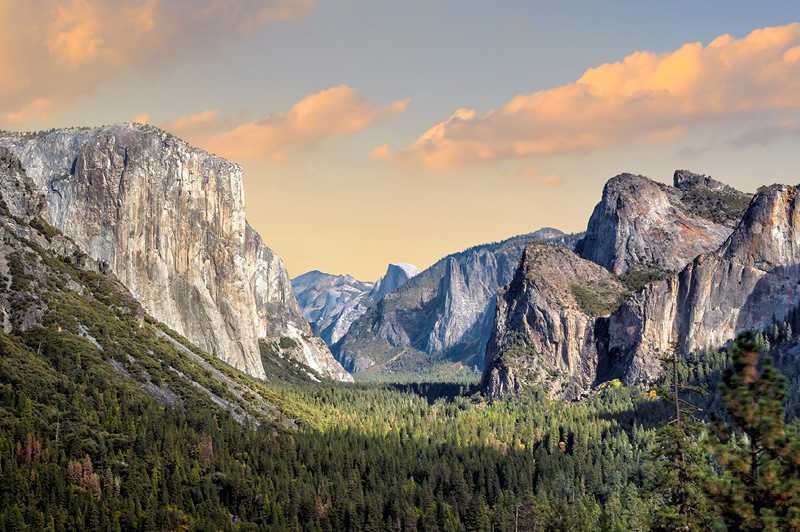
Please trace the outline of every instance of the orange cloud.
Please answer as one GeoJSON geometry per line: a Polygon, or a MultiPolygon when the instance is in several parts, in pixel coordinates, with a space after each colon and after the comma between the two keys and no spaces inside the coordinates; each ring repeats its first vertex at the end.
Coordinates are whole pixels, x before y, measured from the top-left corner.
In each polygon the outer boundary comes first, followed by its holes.
{"type": "Polygon", "coordinates": [[[198,146],[206,147],[210,138],[222,130],[231,128],[230,120],[223,118],[220,114],[219,109],[205,111],[195,115],[185,116],[178,119],[158,124],[158,127],[167,131],[198,146]]]}
{"type": "Polygon", "coordinates": [[[28,124],[33,122],[44,123],[52,119],[53,109],[53,101],[48,98],[38,98],[15,112],[10,112],[5,115],[5,120],[12,124],[28,124]]]}
{"type": "Polygon", "coordinates": [[[292,107],[288,112],[271,114],[252,122],[233,127],[228,119],[221,117],[218,110],[208,110],[200,114],[184,117],[158,126],[213,153],[232,159],[270,154],[275,162],[284,162],[288,157],[286,149],[294,146],[307,145],[324,138],[356,133],[388,117],[393,116],[405,110],[408,100],[401,100],[380,109],[352,88],[342,85],[306,97],[292,107]]]}
{"type": "Polygon", "coordinates": [[[554,174],[550,174],[542,177],[537,180],[537,183],[547,185],[553,185],[560,184],[562,180],[560,176],[554,174]]]}
{"type": "Polygon", "coordinates": [[[555,174],[551,174],[541,175],[541,170],[537,168],[527,168],[518,172],[515,176],[518,181],[523,182],[530,182],[542,185],[555,185],[560,184],[562,180],[561,177],[555,174]]]}
{"type": "Polygon", "coordinates": [[[150,119],[150,115],[147,113],[142,113],[138,115],[132,120],[132,122],[142,124],[149,124],[150,119]]]}
{"type": "Polygon", "coordinates": [[[132,71],[147,75],[179,62],[188,57],[211,53],[225,43],[236,40],[268,23],[291,20],[306,16],[317,0],[44,0],[36,2],[0,1],[0,69],[11,74],[0,78],[0,117],[21,116],[36,101],[51,100],[51,117],[66,108],[81,96],[93,92],[98,85],[124,72],[132,71]]]}
{"type": "Polygon", "coordinates": [[[766,110],[800,108],[800,23],[757,30],[740,40],[724,34],[705,47],[698,43],[690,43],[671,53],[636,52],[619,62],[604,64],[588,70],[575,83],[526,95],[519,95],[500,108],[481,114],[469,109],[459,109],[449,119],[430,128],[405,150],[393,151],[386,145],[373,149],[372,158],[431,168],[447,167],[509,157],[583,151],[630,142],[660,143],[682,136],[689,126],[710,123],[729,116],[766,110]]]}
{"type": "Polygon", "coordinates": [[[59,5],[55,7],[56,16],[50,25],[53,36],[44,42],[55,61],[70,68],[75,68],[96,59],[100,53],[103,43],[101,32],[102,23],[97,17],[96,9],[86,0],[74,0],[71,5],[59,5]]]}
{"type": "Polygon", "coordinates": [[[248,30],[254,26],[269,22],[289,21],[294,20],[309,13],[315,4],[317,0],[273,0],[269,2],[264,2],[260,0],[215,0],[209,5],[197,12],[196,17],[213,21],[221,21],[240,30],[248,30]]]}

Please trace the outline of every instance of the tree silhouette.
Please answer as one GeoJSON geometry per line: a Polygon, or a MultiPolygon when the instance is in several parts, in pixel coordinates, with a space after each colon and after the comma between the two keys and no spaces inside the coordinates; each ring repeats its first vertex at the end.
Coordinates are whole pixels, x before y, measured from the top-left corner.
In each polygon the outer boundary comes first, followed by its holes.
{"type": "Polygon", "coordinates": [[[700,409],[682,397],[687,391],[705,395],[704,388],[689,385],[679,381],[677,353],[678,344],[673,342],[670,346],[670,355],[663,358],[662,363],[673,366],[671,382],[655,390],[659,397],[674,406],[673,417],[655,432],[651,458],[655,471],[648,487],[651,495],[658,500],[659,505],[653,517],[653,529],[671,532],[708,530],[711,524],[708,511],[708,502],[703,489],[708,465],[704,454],[698,442],[703,427],[695,415],[700,409]]]}
{"type": "Polygon", "coordinates": [[[795,430],[788,431],[784,421],[785,380],[774,368],[770,357],[763,357],[759,371],[759,347],[753,332],[744,332],[738,336],[731,354],[733,367],[727,371],[719,389],[732,428],[715,421],[716,442],[712,442],[711,449],[721,466],[728,470],[720,478],[711,481],[710,487],[719,511],[730,529],[749,531],[777,531],[800,530],[800,448],[795,430]]]}

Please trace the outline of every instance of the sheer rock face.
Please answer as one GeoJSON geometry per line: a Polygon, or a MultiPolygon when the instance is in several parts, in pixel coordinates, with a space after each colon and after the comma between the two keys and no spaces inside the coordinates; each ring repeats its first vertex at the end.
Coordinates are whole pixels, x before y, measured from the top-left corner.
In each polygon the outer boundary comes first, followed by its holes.
{"type": "Polygon", "coordinates": [[[376,282],[370,294],[370,298],[373,302],[378,301],[388,294],[401,286],[411,278],[421,273],[420,269],[413,265],[405,263],[391,263],[387,268],[386,274],[376,282]]]}
{"type": "Polygon", "coordinates": [[[597,353],[594,340],[595,308],[589,309],[585,301],[579,301],[578,296],[582,291],[593,294],[601,309],[614,307],[625,289],[608,270],[589,261],[582,259],[570,250],[539,244],[529,244],[526,248],[512,282],[499,292],[493,329],[487,347],[481,386],[486,394],[493,396],[519,392],[527,385],[541,385],[552,397],[576,399],[589,390],[595,381],[597,366],[597,353]]]}
{"type": "Polygon", "coordinates": [[[716,250],[731,233],[749,201],[749,195],[737,191],[708,177],[680,170],[675,172],[674,181],[675,187],[670,187],[638,175],[621,174],[608,181],[604,188],[602,200],[595,208],[589,221],[586,236],[575,248],[579,255],[605,267],[614,273],[621,274],[641,264],[664,270],[678,271],[698,255],[716,250]]]}
{"type": "Polygon", "coordinates": [[[719,346],[745,328],[765,329],[776,317],[781,318],[800,301],[800,239],[796,192],[792,187],[771,186],[753,198],[705,176],[677,170],[674,187],[667,187],[640,176],[622,174],[609,181],[590,221],[586,237],[575,248],[582,257],[597,262],[597,266],[559,249],[545,254],[530,245],[511,284],[500,292],[482,380],[483,390],[492,395],[517,392],[530,384],[540,384],[554,397],[576,398],[600,383],[616,378],[632,383],[656,378],[661,370],[657,357],[674,341],[680,342],[683,353],[710,345],[719,346]],[[634,294],[628,294],[615,273],[654,268],[677,271],[634,294]],[[592,290],[598,298],[585,297],[592,290]]]}
{"type": "MultiPolygon", "coordinates": [[[[49,292],[67,290],[83,295],[87,289],[65,272],[53,270],[43,259],[48,256],[66,259],[74,266],[85,271],[98,272],[98,265],[79,250],[72,240],[59,233],[45,223],[49,218],[45,199],[35,191],[35,184],[27,175],[19,159],[6,148],[0,146],[0,325],[5,333],[10,333],[15,326],[23,330],[43,326],[43,318],[48,311],[49,292]],[[58,279],[63,284],[52,286],[53,279],[58,279]]],[[[120,294],[120,303],[133,303],[127,311],[135,313],[136,321],[140,326],[144,324],[144,314],[140,306],[127,296],[120,294]]],[[[119,284],[116,280],[109,279],[112,284],[119,284]]]]}
{"type": "Polygon", "coordinates": [[[45,215],[46,211],[46,206],[42,197],[34,192],[35,185],[27,175],[18,158],[6,148],[0,146],[0,198],[4,203],[9,215],[18,217],[29,222],[33,217],[45,215]]]}
{"type": "Polygon", "coordinates": [[[46,196],[52,223],[72,239],[93,258],[113,272],[152,315],[204,349],[253,376],[265,377],[257,339],[289,336],[297,342],[308,356],[302,361],[334,378],[348,378],[322,343],[311,340],[311,331],[295,302],[283,264],[246,223],[241,167],[195,148],[155,128],[133,124],[122,124],[91,130],[67,129],[32,138],[13,134],[0,138],[20,159],[39,190],[46,196]]]}
{"type": "Polygon", "coordinates": [[[709,346],[720,346],[744,329],[765,330],[776,318],[781,319],[800,302],[800,204],[798,189],[790,186],[775,185],[760,191],[753,200],[739,225],[717,252],[699,256],[679,273],[649,286],[624,302],[616,312],[598,324],[599,348],[601,360],[600,374],[602,378],[621,378],[629,382],[649,380],[657,376],[660,370],[657,353],[664,352],[672,341],[678,342],[682,353],[709,346]]]}
{"type": "Polygon", "coordinates": [[[467,365],[482,366],[495,312],[495,296],[499,288],[511,281],[525,245],[532,240],[543,239],[565,246],[575,243],[572,237],[556,230],[548,228],[526,235],[519,236],[499,243],[483,245],[445,257],[395,290],[387,294],[355,321],[333,350],[345,367],[354,371],[363,371],[376,366],[383,371],[392,370],[388,365],[406,362],[404,366],[426,367],[434,357],[439,360],[460,361],[467,365]]]}
{"type": "Polygon", "coordinates": [[[518,238],[504,243],[479,247],[446,257],[385,296],[352,324],[348,332],[334,349],[345,368],[355,371],[363,371],[373,366],[384,364],[398,357],[426,358],[421,354],[449,356],[448,351],[456,352],[455,357],[479,362],[474,357],[481,348],[480,344],[484,331],[491,325],[483,320],[497,290],[511,279],[522,250],[528,239],[518,238]]]}

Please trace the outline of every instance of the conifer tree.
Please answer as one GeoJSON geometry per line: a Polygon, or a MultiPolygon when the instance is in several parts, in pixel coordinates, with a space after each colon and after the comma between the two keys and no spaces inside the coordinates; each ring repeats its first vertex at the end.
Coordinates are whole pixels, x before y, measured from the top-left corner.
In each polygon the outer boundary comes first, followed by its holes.
{"type": "Polygon", "coordinates": [[[482,493],[479,492],[474,494],[466,511],[464,522],[465,528],[467,532],[490,532],[491,528],[491,523],[488,508],[484,500],[482,493]]]}
{"type": "Polygon", "coordinates": [[[677,344],[672,343],[671,354],[661,361],[671,366],[671,383],[656,390],[659,397],[674,407],[672,418],[656,431],[651,456],[654,468],[654,473],[648,490],[660,503],[653,517],[653,530],[674,532],[708,530],[710,526],[708,515],[708,503],[703,489],[707,462],[698,441],[702,428],[694,414],[700,410],[680,395],[688,391],[704,394],[704,389],[680,382],[678,373],[677,344]]]}
{"type": "Polygon", "coordinates": [[[787,431],[782,403],[785,396],[785,380],[774,368],[770,357],[764,357],[759,370],[759,350],[753,332],[745,332],[738,336],[731,354],[733,367],[727,371],[720,387],[720,394],[727,411],[732,428],[715,422],[716,442],[712,443],[711,449],[721,466],[727,469],[726,473],[711,482],[711,491],[724,520],[730,529],[748,531],[785,531],[800,530],[800,448],[795,431],[787,431]]]}

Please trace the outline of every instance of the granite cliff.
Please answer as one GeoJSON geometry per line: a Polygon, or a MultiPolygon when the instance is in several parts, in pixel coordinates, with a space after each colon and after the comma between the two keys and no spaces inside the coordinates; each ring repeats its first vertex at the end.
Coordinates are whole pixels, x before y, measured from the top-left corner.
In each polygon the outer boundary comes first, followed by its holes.
{"type": "Polygon", "coordinates": [[[370,306],[420,272],[415,266],[404,263],[393,263],[388,266],[386,274],[376,282],[361,282],[349,275],[333,275],[315,271],[309,272],[291,280],[296,299],[314,334],[318,335],[329,345],[335,344],[348,330],[353,321],[365,313],[370,306]]]}
{"type": "Polygon", "coordinates": [[[482,389],[492,396],[515,392],[530,384],[542,384],[553,396],[575,398],[603,382],[616,378],[626,382],[643,382],[655,378],[661,370],[658,358],[674,340],[680,343],[680,353],[724,344],[743,328],[761,330],[794,309],[800,299],[800,259],[796,191],[793,187],[773,186],[760,191],[754,199],[708,177],[677,170],[672,188],[626,173],[609,180],[590,221],[586,236],[575,248],[583,258],[567,255],[565,251],[544,253],[535,246],[527,249],[513,282],[500,292],[482,380],[482,389]],[[598,274],[597,265],[607,268],[608,276],[598,274]]]}
{"type": "Polygon", "coordinates": [[[204,349],[255,377],[265,377],[258,343],[259,338],[277,345],[283,337],[289,354],[326,376],[342,380],[351,378],[332,357],[323,341],[314,337],[295,300],[284,265],[245,221],[241,167],[207,153],[155,128],[134,124],[120,124],[94,129],[68,129],[33,135],[8,133],[0,135],[0,143],[16,155],[48,207],[47,221],[74,240],[105,271],[112,272],[142,304],[146,311],[204,349]]]}
{"type": "Polygon", "coordinates": [[[750,196],[705,176],[679,169],[674,175],[674,187],[668,186],[638,175],[621,174],[609,180],[604,187],[602,198],[591,215],[585,237],[576,245],[576,252],[583,258],[601,265],[618,275],[643,266],[677,272],[698,255],[716,250],[732,232],[748,205],[750,196]]]}
{"type": "MultiPolygon", "coordinates": [[[[61,398],[66,385],[91,382],[91,387],[113,390],[127,401],[137,400],[145,393],[161,404],[182,412],[187,404],[223,415],[227,411],[236,421],[251,427],[276,422],[287,428],[297,428],[296,424],[284,416],[270,403],[273,399],[264,386],[216,360],[145,314],[141,305],[113,275],[107,274],[68,237],[46,222],[50,218],[44,198],[36,192],[19,159],[5,148],[0,147],[0,312],[2,316],[0,343],[2,382],[16,390],[34,390],[40,397],[51,392],[61,398]]],[[[298,371],[297,379],[309,379],[298,371]]]]}
{"type": "Polygon", "coordinates": [[[347,333],[333,347],[334,353],[346,368],[355,372],[367,371],[388,373],[415,372],[426,375],[452,365],[482,366],[486,344],[488,340],[495,311],[495,293],[511,280],[525,245],[532,240],[543,239],[565,246],[573,245],[576,237],[551,229],[545,229],[538,232],[520,236],[498,243],[479,246],[445,257],[395,290],[389,292],[354,322],[347,333]]]}
{"type": "Polygon", "coordinates": [[[699,256],[678,273],[650,285],[634,296],[626,300],[616,312],[598,323],[600,362],[599,379],[619,378],[629,382],[645,381],[653,378],[661,370],[656,355],[668,348],[670,342],[679,342],[678,353],[685,353],[710,346],[722,346],[740,331],[747,329],[763,331],[776,320],[781,320],[800,303],[800,195],[797,187],[774,185],[760,190],[753,200],[737,228],[717,251],[699,256]]]}

